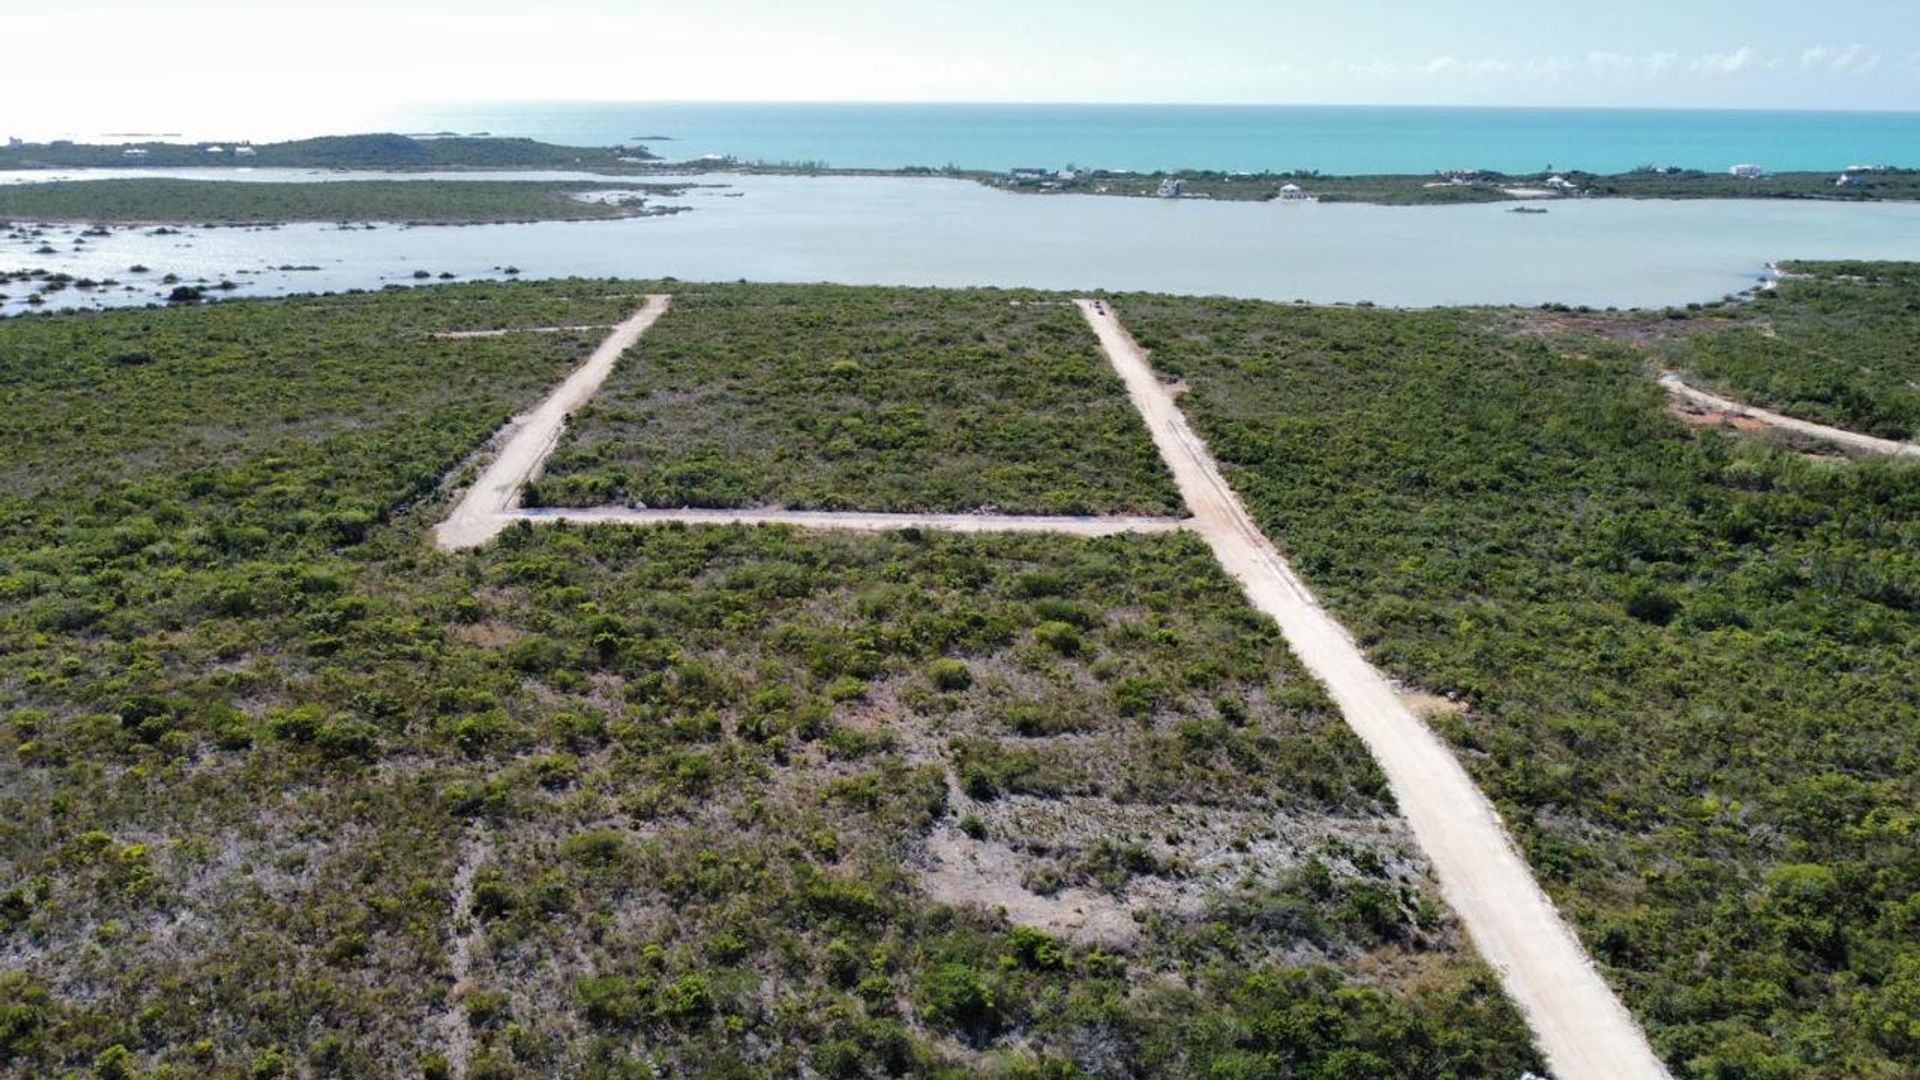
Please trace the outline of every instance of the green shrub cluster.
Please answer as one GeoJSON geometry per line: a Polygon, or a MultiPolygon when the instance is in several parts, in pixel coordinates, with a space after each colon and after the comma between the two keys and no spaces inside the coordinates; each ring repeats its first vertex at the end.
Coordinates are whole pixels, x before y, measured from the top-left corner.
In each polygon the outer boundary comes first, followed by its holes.
{"type": "Polygon", "coordinates": [[[579,412],[542,479],[527,492],[531,504],[745,507],[766,505],[831,510],[956,511],[988,508],[1030,513],[1176,513],[1179,498],[1141,422],[1077,312],[1059,300],[1019,291],[756,286],[681,287],[671,312],[626,356],[595,400],[579,412]]]}
{"type": "MultiPolygon", "coordinates": [[[[1391,673],[1471,705],[1469,713],[1435,721],[1500,807],[1535,868],[1681,1076],[1897,1077],[1911,1073],[1911,971],[1919,950],[1920,847],[1912,843],[1920,797],[1920,721],[1913,692],[1920,642],[1920,469],[1900,462],[1816,460],[1722,432],[1693,433],[1669,416],[1644,352],[1618,343],[1517,334],[1486,312],[1316,309],[1135,297],[1119,306],[1160,367],[1191,383],[1184,403],[1263,526],[1391,673]]],[[[1911,267],[1873,267],[1866,290],[1797,284],[1758,310],[1779,319],[1787,305],[1826,307],[1856,357],[1912,357],[1909,319],[1896,316],[1911,267]]],[[[1713,328],[1684,342],[1684,356],[1747,355],[1750,331],[1713,328]]],[[[1778,322],[1786,351],[1811,314],[1778,322]]]]}
{"type": "Polygon", "coordinates": [[[1760,291],[1738,331],[1688,336],[1669,351],[1668,362],[1708,386],[1724,390],[1737,399],[1772,408],[1793,416],[1891,439],[1920,441],[1920,349],[1920,268],[1913,264],[1863,263],[1790,263],[1782,267],[1788,275],[1775,289],[1760,291]]]}
{"type": "Polygon", "coordinates": [[[148,224],[152,223],[201,224],[320,222],[402,222],[420,224],[470,224],[500,222],[609,219],[632,215],[634,210],[616,202],[576,197],[606,190],[645,190],[663,197],[678,194],[685,188],[660,185],[583,181],[508,180],[385,180],[245,182],[159,178],[133,178],[10,184],[0,191],[0,219],[148,224]]]}
{"type": "MultiPolygon", "coordinates": [[[[1435,913],[1418,865],[1391,865],[1331,833],[1302,838],[1325,862],[1148,917],[1125,951],[1013,926],[994,910],[939,904],[920,879],[930,837],[953,819],[970,762],[1008,790],[987,811],[1054,789],[1053,775],[1138,813],[1194,803],[1307,831],[1330,819],[1369,836],[1393,833],[1377,771],[1277,638],[1191,536],[1109,538],[806,535],[786,530],[518,528],[478,553],[435,553],[425,530],[449,505],[442,478],[590,349],[595,335],[439,340],[433,330],[604,319],[643,287],[565,281],[0,322],[0,915],[0,943],[18,963],[0,978],[0,1073],[239,1077],[451,1076],[447,1025],[464,1025],[475,1045],[466,1076],[1099,1075],[1283,1074],[1514,1075],[1537,1064],[1520,1023],[1435,913]]],[[[1077,873],[1179,874],[1158,838],[1112,836],[1077,873]]]]}

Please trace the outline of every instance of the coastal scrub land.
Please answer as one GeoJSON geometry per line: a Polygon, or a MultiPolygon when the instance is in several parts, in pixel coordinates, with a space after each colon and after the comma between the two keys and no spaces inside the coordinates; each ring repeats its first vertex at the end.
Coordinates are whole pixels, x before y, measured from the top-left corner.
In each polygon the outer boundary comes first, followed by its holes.
{"type": "Polygon", "coordinates": [[[1740,332],[1689,336],[1666,356],[1667,363],[1704,387],[1722,390],[1747,403],[1772,407],[1790,415],[1890,439],[1920,440],[1920,306],[1920,267],[1910,264],[1858,263],[1788,263],[1776,288],[1761,291],[1740,332]]]}
{"type": "Polygon", "coordinates": [[[1844,270],[1862,282],[1794,281],[1770,301],[1673,318],[1506,311],[1394,312],[1136,296],[1115,303],[1164,376],[1191,387],[1181,400],[1265,529],[1385,669],[1458,705],[1433,719],[1501,810],[1538,873],[1679,1076],[1907,1077],[1914,1059],[1920,958],[1913,899],[1920,889],[1915,681],[1920,622],[1920,468],[1888,459],[1816,458],[1761,438],[1680,424],[1650,375],[1667,357],[1734,357],[1771,320],[1780,342],[1766,363],[1836,369],[1820,352],[1843,338],[1865,358],[1910,355],[1911,332],[1897,287],[1914,269],[1878,265],[1844,270]]]}
{"type": "Polygon", "coordinates": [[[577,413],[543,478],[527,489],[526,504],[578,506],[630,503],[670,506],[946,511],[991,509],[1034,514],[1177,514],[1180,499],[1144,428],[1079,315],[1059,299],[1018,290],[940,290],[755,285],[679,287],[671,310],[625,358],[593,401],[577,413]]]}
{"type": "Polygon", "coordinates": [[[650,205],[648,199],[680,195],[685,185],[526,180],[502,181],[369,180],[297,182],[243,182],[149,178],[131,178],[0,185],[0,218],[109,224],[250,224],[304,222],[399,222],[419,224],[471,224],[555,220],[599,220],[671,213],[673,208],[650,205]]]}
{"type": "MultiPolygon", "coordinates": [[[[0,324],[0,818],[0,1072],[115,1076],[412,1076],[1087,1075],[1514,1076],[1540,1066],[1517,1015],[1465,949],[1371,763],[1330,703],[1194,538],[799,534],[783,529],[522,527],[468,554],[437,553],[426,538],[495,428],[544,394],[600,340],[597,330],[446,337],[448,332],[613,323],[661,285],[568,280],[19,319],[0,324]]],[[[916,327],[994,322],[1003,306],[1044,343],[1027,368],[1041,398],[1058,378],[1049,320],[990,294],[871,292],[913,354],[916,327]]],[[[783,290],[837,348],[853,290],[783,290]]],[[[773,293],[721,290],[744,305],[773,293]]]]}
{"type": "Polygon", "coordinates": [[[239,141],[186,143],[154,141],[115,144],[33,143],[0,147],[0,169],[179,167],[205,168],[242,167],[421,170],[426,169],[623,169],[654,158],[644,147],[591,148],[558,146],[524,138],[447,136],[421,137],[382,133],[323,137],[257,145],[239,141]]]}
{"type": "Polygon", "coordinates": [[[997,174],[975,177],[1019,193],[1068,193],[1142,197],[1168,194],[1168,183],[1178,181],[1180,197],[1263,202],[1278,198],[1289,184],[1317,201],[1402,205],[1439,205],[1512,201],[1549,202],[1563,198],[1727,199],[1811,199],[1849,201],[1920,200],[1920,169],[1887,169],[1848,173],[1849,184],[1840,184],[1841,172],[1785,172],[1749,179],[1718,171],[1644,169],[1618,174],[1596,174],[1575,170],[1510,175],[1474,169],[1448,174],[1390,175],[1330,175],[1312,171],[1280,173],[1233,173],[1199,170],[1145,173],[1069,170],[1071,175],[1052,174],[1031,180],[997,174]]]}

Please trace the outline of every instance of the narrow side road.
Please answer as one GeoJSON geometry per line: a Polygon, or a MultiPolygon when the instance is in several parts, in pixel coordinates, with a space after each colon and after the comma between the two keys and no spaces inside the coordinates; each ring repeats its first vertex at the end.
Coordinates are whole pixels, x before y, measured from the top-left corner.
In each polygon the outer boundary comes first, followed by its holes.
{"type": "Polygon", "coordinates": [[[1448,748],[1408,707],[1387,678],[1371,665],[1346,630],[1326,611],[1257,527],[1138,346],[1104,302],[1083,299],[1078,304],[1146,423],[1193,515],[1193,529],[1206,539],[1224,568],[1238,580],[1255,607],[1272,617],[1303,664],[1323,683],[1387,776],[1402,814],[1433,865],[1443,894],[1529,1023],[1556,1080],[1664,1080],[1668,1075],[1638,1026],[1597,971],[1515,847],[1493,807],[1448,748]]]}
{"type": "Polygon", "coordinates": [[[559,440],[568,415],[588,401],[607,378],[620,356],[667,310],[671,299],[668,295],[649,295],[640,310],[616,327],[592,355],[533,410],[509,422],[499,451],[446,520],[435,528],[436,543],[444,550],[457,550],[483,545],[495,537],[511,520],[507,513],[515,508],[523,486],[536,477],[559,440]]]}
{"type": "Polygon", "coordinates": [[[524,327],[483,330],[443,331],[433,333],[428,336],[436,339],[449,340],[504,337],[512,334],[527,333],[559,333],[577,331],[603,330],[610,329],[607,325],[591,324],[587,325],[524,327]]]}
{"type": "Polygon", "coordinates": [[[1792,432],[1869,453],[1896,456],[1920,456],[1920,445],[1872,436],[1798,419],[1713,394],[1688,385],[1677,373],[1669,371],[1660,375],[1659,382],[1676,399],[1734,415],[1747,417],[1773,428],[1792,432]]]}
{"type": "Polygon", "coordinates": [[[1039,532],[1094,537],[1134,533],[1180,532],[1190,526],[1188,519],[1138,516],[1057,516],[986,513],[898,513],[799,511],[771,509],[633,509],[618,507],[585,508],[540,508],[511,511],[508,519],[547,523],[655,525],[673,523],[708,525],[788,525],[811,529],[880,532],[911,528],[968,533],[1005,532],[1039,532]]]}

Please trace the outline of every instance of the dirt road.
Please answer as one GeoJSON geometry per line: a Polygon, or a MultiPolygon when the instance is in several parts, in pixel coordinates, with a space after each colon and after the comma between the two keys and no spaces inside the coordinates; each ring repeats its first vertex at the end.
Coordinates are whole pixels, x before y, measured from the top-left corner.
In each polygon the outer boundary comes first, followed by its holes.
{"type": "Polygon", "coordinates": [[[1675,399],[1737,416],[1747,417],[1770,427],[1803,435],[1869,453],[1898,456],[1920,456],[1920,444],[1904,442],[1876,437],[1797,419],[1712,394],[1686,384],[1676,372],[1663,372],[1658,380],[1675,399]]]}
{"type": "Polygon", "coordinates": [[[1388,679],[1370,664],[1346,630],[1326,612],[1252,520],[1140,349],[1104,302],[1078,302],[1148,426],[1194,518],[1192,528],[1208,541],[1221,563],[1242,585],[1253,605],[1276,620],[1296,655],[1326,687],[1386,774],[1405,819],[1433,865],[1443,894],[1525,1015],[1556,1080],[1663,1080],[1668,1075],[1630,1015],[1597,971],[1513,845],[1498,815],[1444,743],[1409,709],[1388,679]]]}
{"type": "Polygon", "coordinates": [[[607,330],[607,325],[590,325],[523,327],[482,330],[448,331],[436,332],[428,336],[438,339],[449,340],[504,337],[511,334],[526,333],[558,333],[580,331],[607,330]]]}
{"type": "Polygon", "coordinates": [[[510,519],[540,522],[647,525],[678,523],[709,525],[788,525],[813,529],[878,532],[910,528],[971,533],[998,532],[1040,532],[1092,537],[1134,533],[1175,532],[1190,527],[1187,520],[1167,517],[1010,515],[993,513],[957,513],[941,514],[801,511],[770,509],[735,510],[715,509],[634,509],[615,507],[522,509],[509,513],[510,519]]]}
{"type": "Polygon", "coordinates": [[[497,454],[454,509],[450,517],[435,528],[436,543],[443,549],[454,550],[484,545],[506,527],[524,485],[536,477],[561,436],[567,416],[589,400],[607,378],[619,357],[668,309],[669,295],[649,295],[640,310],[619,325],[585,362],[532,411],[514,419],[504,432],[504,441],[497,454]]]}

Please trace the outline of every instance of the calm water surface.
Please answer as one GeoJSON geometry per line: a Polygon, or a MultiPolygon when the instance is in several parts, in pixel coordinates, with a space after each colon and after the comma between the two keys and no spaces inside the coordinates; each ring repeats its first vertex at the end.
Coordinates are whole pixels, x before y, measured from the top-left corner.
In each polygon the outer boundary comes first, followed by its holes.
{"type": "MultiPolygon", "coordinates": [[[[325,224],[259,230],[191,228],[176,237],[123,229],[76,246],[77,228],[57,226],[26,240],[0,240],[0,268],[37,267],[137,284],[133,291],[54,294],[48,306],[151,302],[166,290],[153,279],[164,273],[241,283],[237,297],[411,284],[414,271],[494,278],[511,265],[529,277],[604,276],[951,286],[995,285],[1077,290],[1098,288],[1325,302],[1366,301],[1399,306],[1561,302],[1599,306],[1657,306],[1714,298],[1752,286],[1770,260],[1797,258],[1920,259],[1920,205],[1728,201],[1572,201],[1552,204],[1547,215],[1513,215],[1505,205],[1400,208],[1352,205],[1288,205],[1066,196],[1018,196],[961,181],[855,177],[719,177],[673,201],[695,209],[672,217],[601,222],[345,230],[325,224]],[[135,262],[153,268],[145,277],[126,273],[135,262]],[[44,242],[55,254],[33,254],[44,242]]],[[[21,311],[27,289],[14,283],[2,311],[21,311]]]]}
{"type": "Polygon", "coordinates": [[[1722,170],[1738,162],[1758,162],[1774,169],[1839,170],[1860,162],[1920,166],[1920,116],[1912,113],[1659,109],[1325,106],[702,103],[500,103],[394,111],[384,126],[418,133],[444,130],[526,136],[563,144],[607,146],[663,134],[672,141],[648,143],[654,151],[681,161],[712,153],[775,161],[823,161],[839,167],[959,166],[990,169],[1068,164],[1116,169],[1317,170],[1330,173],[1421,173],[1462,166],[1521,172],[1550,168],[1614,172],[1660,164],[1722,170]]]}

